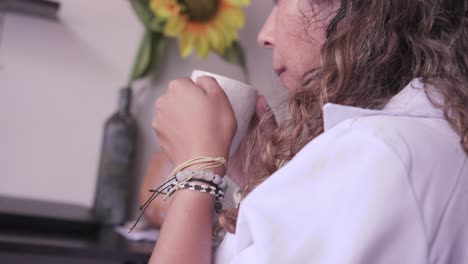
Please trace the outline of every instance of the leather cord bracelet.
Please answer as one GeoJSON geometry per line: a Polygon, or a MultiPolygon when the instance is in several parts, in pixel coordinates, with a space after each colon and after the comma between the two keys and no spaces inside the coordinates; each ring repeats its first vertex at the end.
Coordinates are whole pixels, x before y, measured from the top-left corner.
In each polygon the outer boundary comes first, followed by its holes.
{"type": "MultiPolygon", "coordinates": [[[[209,181],[216,185],[216,189],[219,189],[219,192],[214,192],[219,196],[215,196],[216,198],[215,209],[218,214],[221,209],[221,204],[219,200],[224,197],[224,193],[221,189],[227,188],[227,184],[226,182],[221,176],[213,174],[207,171],[203,173],[203,170],[224,166],[226,171],[227,171],[226,159],[222,157],[215,158],[209,157],[198,157],[182,163],[175,168],[168,176],[168,180],[161,185],[156,189],[150,189],[151,195],[147,200],[140,208],[141,213],[129,231],[130,233],[140,220],[146,210],[154,199],[160,194],[166,195],[165,196],[164,200],[173,194],[177,189],[185,188],[185,184],[195,178],[195,175],[202,175],[201,179],[209,181]],[[186,173],[184,169],[197,164],[203,164],[197,168],[196,173],[191,173],[190,175],[186,175],[180,182],[176,176],[180,171],[179,178],[186,173]],[[219,188],[221,183],[223,188],[219,188]],[[218,194],[222,192],[222,195],[218,194]]],[[[193,187],[194,190],[201,191],[200,187],[193,187]]]]}

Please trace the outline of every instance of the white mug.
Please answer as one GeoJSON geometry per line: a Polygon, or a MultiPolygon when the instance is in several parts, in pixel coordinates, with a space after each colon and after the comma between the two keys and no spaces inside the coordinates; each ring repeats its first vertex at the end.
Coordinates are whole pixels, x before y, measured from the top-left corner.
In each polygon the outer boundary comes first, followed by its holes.
{"type": "Polygon", "coordinates": [[[251,119],[254,113],[258,94],[257,90],[256,90],[249,85],[223,76],[208,72],[198,70],[194,70],[191,75],[191,79],[195,82],[198,77],[205,76],[209,76],[215,78],[218,83],[225,93],[230,102],[234,112],[237,123],[237,130],[234,136],[229,155],[230,157],[236,151],[240,143],[247,133],[251,119]]]}

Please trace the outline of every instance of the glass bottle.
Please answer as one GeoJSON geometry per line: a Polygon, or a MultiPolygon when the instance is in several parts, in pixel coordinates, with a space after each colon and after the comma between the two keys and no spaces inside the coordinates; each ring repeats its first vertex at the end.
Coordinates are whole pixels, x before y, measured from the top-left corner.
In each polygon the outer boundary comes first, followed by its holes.
{"type": "Polygon", "coordinates": [[[127,87],[120,90],[118,111],[111,116],[105,123],[97,181],[95,196],[93,207],[93,214],[100,223],[113,225],[122,224],[126,219],[128,212],[128,208],[130,189],[135,159],[138,127],[135,118],[131,115],[130,110],[132,95],[132,91],[131,87],[127,87]]]}

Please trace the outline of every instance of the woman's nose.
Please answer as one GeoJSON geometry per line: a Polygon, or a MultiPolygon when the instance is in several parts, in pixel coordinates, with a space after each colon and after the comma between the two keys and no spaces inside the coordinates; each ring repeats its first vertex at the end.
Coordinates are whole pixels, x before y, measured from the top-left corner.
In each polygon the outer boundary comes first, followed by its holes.
{"type": "Polygon", "coordinates": [[[275,26],[276,6],[272,11],[267,19],[258,35],[257,41],[259,45],[265,48],[273,48],[274,46],[274,38],[275,26]]]}

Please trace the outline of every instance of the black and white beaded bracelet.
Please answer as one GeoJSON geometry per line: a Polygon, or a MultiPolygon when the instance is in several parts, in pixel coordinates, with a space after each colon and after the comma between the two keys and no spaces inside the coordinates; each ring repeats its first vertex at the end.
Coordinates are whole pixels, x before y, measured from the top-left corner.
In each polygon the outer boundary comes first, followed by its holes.
{"type": "Polygon", "coordinates": [[[215,205],[215,209],[216,213],[220,213],[222,209],[222,206],[221,201],[223,200],[224,196],[224,192],[220,189],[216,187],[202,184],[198,184],[194,182],[181,182],[183,183],[179,183],[175,186],[176,190],[185,189],[196,191],[203,193],[207,193],[215,197],[216,200],[215,205]]]}
{"type": "Polygon", "coordinates": [[[224,192],[220,189],[213,186],[206,185],[202,184],[198,184],[194,182],[185,182],[181,183],[177,183],[176,189],[187,189],[204,193],[208,193],[221,200],[224,198],[224,192]]]}

